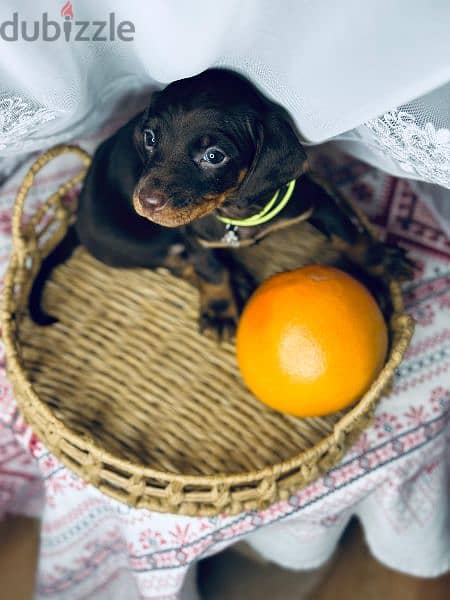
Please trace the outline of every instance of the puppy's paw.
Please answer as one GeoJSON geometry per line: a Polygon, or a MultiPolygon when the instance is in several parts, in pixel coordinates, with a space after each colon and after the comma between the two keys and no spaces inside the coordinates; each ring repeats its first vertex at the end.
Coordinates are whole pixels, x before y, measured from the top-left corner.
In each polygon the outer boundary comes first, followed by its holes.
{"type": "Polygon", "coordinates": [[[236,330],[237,324],[235,320],[230,318],[224,318],[220,316],[216,317],[203,314],[200,318],[199,328],[201,333],[214,340],[219,342],[223,341],[224,342],[231,341],[234,337],[236,330]]]}
{"type": "Polygon", "coordinates": [[[367,270],[370,274],[381,278],[386,281],[394,280],[403,281],[413,280],[414,275],[415,265],[414,261],[409,258],[405,249],[398,246],[378,242],[373,244],[368,248],[366,266],[367,270]]]}
{"type": "Polygon", "coordinates": [[[235,304],[233,298],[227,298],[217,299],[217,298],[201,306],[199,325],[200,332],[217,341],[230,341],[235,335],[238,319],[238,312],[235,304]]]}

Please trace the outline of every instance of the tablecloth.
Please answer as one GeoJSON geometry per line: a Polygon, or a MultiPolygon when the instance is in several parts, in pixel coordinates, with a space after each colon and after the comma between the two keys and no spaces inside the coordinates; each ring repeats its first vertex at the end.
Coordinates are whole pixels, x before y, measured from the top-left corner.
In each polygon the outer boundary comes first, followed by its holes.
{"type": "MultiPolygon", "coordinates": [[[[318,567],[330,557],[350,517],[358,516],[373,554],[389,567],[418,576],[438,576],[450,567],[449,482],[450,326],[450,243],[427,202],[427,187],[410,181],[393,178],[332,149],[324,149],[314,158],[316,168],[345,193],[357,200],[378,227],[383,238],[404,244],[418,263],[416,279],[405,287],[406,306],[417,322],[416,332],[405,360],[396,373],[393,392],[378,405],[375,421],[334,469],[303,490],[261,512],[244,513],[233,517],[195,518],[137,510],[114,501],[72,474],[44,447],[21,418],[5,373],[4,349],[0,346],[0,515],[8,512],[41,517],[42,531],[36,597],[75,600],[86,598],[117,600],[196,598],[194,570],[196,561],[242,538],[267,558],[286,568],[303,569],[318,567]]],[[[0,191],[0,275],[4,274],[10,252],[11,210],[16,190],[30,161],[13,174],[0,191]]],[[[29,211],[79,168],[72,158],[61,158],[38,177],[28,204],[29,211]]],[[[81,142],[90,151],[104,133],[81,142]]]]}

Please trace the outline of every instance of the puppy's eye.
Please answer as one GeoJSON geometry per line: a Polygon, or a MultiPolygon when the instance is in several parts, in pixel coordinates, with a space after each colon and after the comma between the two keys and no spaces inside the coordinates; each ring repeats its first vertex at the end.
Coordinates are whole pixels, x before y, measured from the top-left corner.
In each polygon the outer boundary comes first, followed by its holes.
{"type": "Polygon", "coordinates": [[[156,139],[154,131],[150,129],[145,129],[144,132],[144,144],[146,148],[152,148],[154,147],[156,143],[156,139]]]}
{"type": "Polygon", "coordinates": [[[219,149],[215,147],[209,147],[205,152],[201,159],[213,165],[218,165],[224,162],[227,158],[224,152],[219,149]]]}

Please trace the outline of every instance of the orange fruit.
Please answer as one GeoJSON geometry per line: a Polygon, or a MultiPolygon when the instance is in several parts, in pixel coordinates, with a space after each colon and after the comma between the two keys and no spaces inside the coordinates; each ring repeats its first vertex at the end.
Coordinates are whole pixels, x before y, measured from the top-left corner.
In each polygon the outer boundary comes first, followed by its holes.
{"type": "Polygon", "coordinates": [[[358,400],[367,390],[382,368],[386,358],[388,343],[387,328],[382,314],[374,298],[360,282],[341,270],[329,266],[311,265],[293,271],[280,273],[266,280],[253,294],[245,307],[238,326],[236,343],[238,364],[244,381],[257,398],[274,409],[298,416],[319,416],[340,410],[358,400]]]}

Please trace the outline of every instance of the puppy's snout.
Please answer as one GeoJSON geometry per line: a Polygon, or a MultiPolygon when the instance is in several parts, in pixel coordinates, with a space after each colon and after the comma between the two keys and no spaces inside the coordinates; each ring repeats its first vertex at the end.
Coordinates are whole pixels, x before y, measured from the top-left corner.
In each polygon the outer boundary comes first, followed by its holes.
{"type": "Polygon", "coordinates": [[[155,192],[147,193],[143,191],[139,193],[139,200],[143,208],[146,208],[152,211],[156,211],[160,210],[165,207],[168,201],[167,196],[160,192],[155,192]]]}

